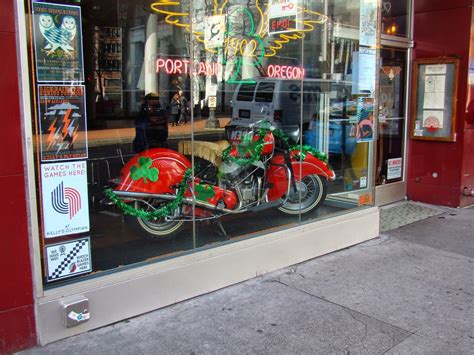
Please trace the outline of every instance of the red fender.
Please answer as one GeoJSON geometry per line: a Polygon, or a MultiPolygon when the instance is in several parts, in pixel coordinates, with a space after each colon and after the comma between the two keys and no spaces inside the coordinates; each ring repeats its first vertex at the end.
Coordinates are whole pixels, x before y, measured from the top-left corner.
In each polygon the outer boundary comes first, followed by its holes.
{"type": "MultiPolygon", "coordinates": [[[[328,166],[328,164],[322,161],[311,154],[306,152],[305,157],[303,164],[302,173],[302,177],[315,174],[321,176],[322,176],[331,181],[335,180],[336,175],[334,171],[328,166]]],[[[295,178],[300,179],[299,158],[294,158],[296,159],[292,159],[293,171],[295,175],[295,178]]]]}
{"type": "MultiPolygon", "coordinates": [[[[120,182],[115,191],[122,191],[156,194],[174,194],[176,187],[180,184],[187,169],[191,168],[191,164],[187,158],[181,154],[173,150],[161,148],[155,148],[140,153],[132,158],[121,170],[120,182]],[[131,177],[131,170],[133,167],[140,168],[140,164],[139,160],[143,157],[151,159],[152,164],[144,170],[158,169],[158,176],[156,181],[152,181],[141,177],[135,180],[131,177]]],[[[212,189],[214,197],[202,200],[216,207],[221,200],[225,203],[225,207],[229,209],[234,209],[238,203],[237,195],[232,191],[226,190],[216,186],[206,185],[205,188],[212,189]]],[[[187,190],[183,196],[192,197],[191,191],[187,190]]],[[[201,197],[197,195],[198,201],[201,197]]],[[[198,178],[195,183],[199,183],[198,178]]]]}
{"type": "MultiPolygon", "coordinates": [[[[289,183],[288,172],[283,155],[277,155],[271,160],[271,164],[267,173],[267,180],[272,186],[269,191],[268,195],[269,201],[274,201],[284,196],[287,192],[289,183]]],[[[315,174],[323,177],[331,181],[335,179],[335,173],[326,163],[315,157],[311,153],[306,153],[304,161],[300,164],[298,156],[292,157],[292,169],[296,180],[298,180],[302,177],[315,174]]]]}
{"type": "Polygon", "coordinates": [[[141,152],[128,161],[126,165],[121,169],[120,182],[118,186],[115,190],[120,191],[162,194],[173,193],[176,191],[171,187],[176,187],[182,180],[187,169],[191,168],[191,164],[187,158],[176,151],[164,148],[155,148],[141,152]],[[139,159],[142,157],[150,158],[152,163],[149,169],[158,168],[158,178],[155,182],[141,178],[133,181],[130,172],[133,166],[140,168],[139,159]]]}

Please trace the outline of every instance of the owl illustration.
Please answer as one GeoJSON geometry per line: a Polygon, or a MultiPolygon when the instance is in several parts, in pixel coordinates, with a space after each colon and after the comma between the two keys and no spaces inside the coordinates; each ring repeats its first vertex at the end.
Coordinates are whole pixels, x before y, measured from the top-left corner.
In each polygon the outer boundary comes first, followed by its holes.
{"type": "Polygon", "coordinates": [[[62,24],[60,28],[56,27],[53,17],[48,13],[42,13],[39,18],[39,26],[41,34],[47,42],[47,44],[44,48],[47,52],[48,56],[56,52],[56,50],[60,48],[69,56],[73,50],[72,43],[76,33],[76,24],[74,19],[70,16],[65,16],[62,24]]]}
{"type": "Polygon", "coordinates": [[[73,16],[65,16],[63,19],[62,23],[60,28],[65,37],[71,42],[72,42],[76,35],[77,30],[76,21],[73,16]]]}

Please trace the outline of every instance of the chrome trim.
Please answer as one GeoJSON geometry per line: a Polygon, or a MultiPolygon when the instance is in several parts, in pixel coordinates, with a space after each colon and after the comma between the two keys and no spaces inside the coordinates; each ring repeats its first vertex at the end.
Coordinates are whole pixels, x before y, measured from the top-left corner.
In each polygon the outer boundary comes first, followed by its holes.
{"type": "MultiPolygon", "coordinates": [[[[147,193],[131,192],[114,190],[113,192],[118,196],[126,198],[130,198],[136,200],[145,198],[149,198],[160,199],[168,201],[172,201],[176,199],[176,195],[155,194],[147,193]]],[[[195,204],[196,206],[208,209],[215,211],[221,211],[227,213],[240,213],[246,211],[246,209],[238,209],[232,210],[224,208],[220,208],[208,203],[200,201],[190,198],[183,198],[183,203],[191,205],[195,204]]]]}

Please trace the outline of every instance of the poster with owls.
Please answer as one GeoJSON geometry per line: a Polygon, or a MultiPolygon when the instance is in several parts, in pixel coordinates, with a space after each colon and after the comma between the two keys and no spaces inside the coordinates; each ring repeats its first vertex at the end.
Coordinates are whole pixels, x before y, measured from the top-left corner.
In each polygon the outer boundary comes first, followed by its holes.
{"type": "Polygon", "coordinates": [[[82,36],[81,21],[81,9],[77,6],[64,5],[39,2],[33,2],[33,20],[34,44],[36,60],[36,72],[38,82],[84,82],[83,65],[82,36]]]}

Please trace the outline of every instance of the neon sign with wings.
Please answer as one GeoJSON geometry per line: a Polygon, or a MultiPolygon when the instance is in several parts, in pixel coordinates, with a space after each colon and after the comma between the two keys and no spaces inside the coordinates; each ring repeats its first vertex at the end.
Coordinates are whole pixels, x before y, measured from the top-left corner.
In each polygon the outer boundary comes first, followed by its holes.
{"type": "MultiPolygon", "coordinates": [[[[288,43],[295,40],[299,40],[304,38],[306,33],[314,31],[317,25],[322,25],[328,21],[328,16],[315,11],[311,11],[302,7],[298,7],[299,16],[301,23],[296,27],[301,27],[301,31],[296,29],[292,32],[273,35],[266,46],[260,48],[263,44],[263,40],[268,36],[268,24],[269,5],[262,5],[262,1],[256,0],[254,4],[258,19],[255,21],[251,12],[246,7],[242,7],[242,15],[250,17],[252,24],[252,28],[245,37],[235,35],[232,31],[233,22],[229,21],[224,47],[227,50],[239,51],[241,56],[246,57],[258,57],[261,55],[265,57],[270,57],[274,56],[288,43]],[[259,48],[264,52],[260,53],[259,48]],[[260,24],[255,27],[255,23],[260,24]]],[[[167,23],[174,26],[185,28],[187,31],[191,31],[191,13],[183,11],[182,0],[159,0],[151,4],[152,11],[164,15],[167,23]]],[[[212,10],[211,11],[213,15],[223,15],[227,9],[229,1],[225,0],[220,4],[218,0],[213,0],[212,10]]],[[[216,49],[207,48],[204,33],[201,31],[193,30],[193,34],[197,41],[203,43],[207,51],[217,53],[216,49]]]]}

